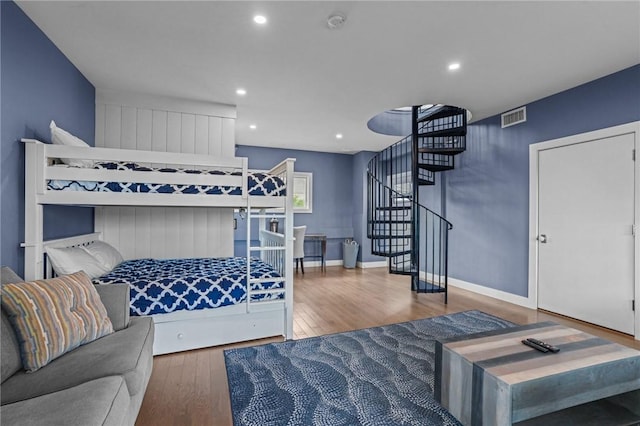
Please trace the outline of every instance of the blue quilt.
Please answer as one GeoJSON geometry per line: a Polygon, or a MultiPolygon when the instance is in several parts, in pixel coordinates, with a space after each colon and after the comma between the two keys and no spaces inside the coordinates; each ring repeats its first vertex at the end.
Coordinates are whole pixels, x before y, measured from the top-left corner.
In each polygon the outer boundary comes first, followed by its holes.
{"type": "MultiPolygon", "coordinates": [[[[203,194],[212,195],[242,195],[242,188],[233,186],[218,186],[175,184],[161,184],[126,182],[107,182],[64,180],[48,180],[47,187],[52,190],[101,192],[153,193],[203,194]]],[[[248,194],[253,196],[257,195],[272,196],[286,196],[285,182],[279,177],[260,172],[249,172],[248,177],[248,194]]],[[[156,171],[168,173],[206,174],[215,175],[230,175],[239,176],[243,173],[215,170],[195,170],[172,168],[152,168],[129,162],[102,162],[95,165],[95,169],[143,171],[156,171]]]]}
{"type": "MultiPolygon", "coordinates": [[[[246,258],[233,257],[229,258],[159,259],[141,259],[124,261],[107,274],[93,280],[97,284],[129,283],[131,289],[130,300],[131,315],[146,315],[166,313],[182,310],[192,310],[207,309],[238,304],[246,301],[247,291],[246,258]]],[[[275,278],[281,276],[271,266],[256,258],[250,258],[251,277],[256,278],[275,278]]],[[[268,282],[252,283],[252,290],[262,290],[283,288],[284,282],[268,282]]],[[[252,301],[283,299],[285,294],[281,293],[253,295],[252,301]]]]}

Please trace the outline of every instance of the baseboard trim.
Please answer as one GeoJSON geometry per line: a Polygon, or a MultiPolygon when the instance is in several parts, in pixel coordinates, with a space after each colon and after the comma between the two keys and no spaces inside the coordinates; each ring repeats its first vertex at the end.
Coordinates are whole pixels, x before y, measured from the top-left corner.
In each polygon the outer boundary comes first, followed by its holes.
{"type": "Polygon", "coordinates": [[[380,261],[362,262],[358,261],[356,265],[357,267],[362,269],[373,268],[385,267],[389,265],[387,261],[380,261]]]}
{"type": "MultiPolygon", "coordinates": [[[[326,260],[325,263],[326,266],[342,266],[343,264],[343,260],[326,260]]],[[[320,267],[321,265],[321,261],[304,261],[304,266],[307,267],[320,267]]],[[[294,263],[294,270],[295,268],[295,261],[294,263]]]]}
{"type": "Polygon", "coordinates": [[[483,295],[532,309],[537,309],[536,305],[530,298],[516,295],[510,293],[476,284],[471,283],[450,277],[448,280],[449,285],[483,295]]]}
{"type": "MultiPolygon", "coordinates": [[[[366,269],[370,268],[387,267],[387,261],[383,261],[363,262],[358,261],[356,264],[356,268],[366,269]]],[[[344,266],[344,261],[340,259],[338,260],[326,260],[325,263],[326,266],[344,266]]],[[[321,267],[321,261],[305,261],[304,264],[305,267],[321,267]]],[[[294,266],[295,269],[295,263],[294,266]]]]}

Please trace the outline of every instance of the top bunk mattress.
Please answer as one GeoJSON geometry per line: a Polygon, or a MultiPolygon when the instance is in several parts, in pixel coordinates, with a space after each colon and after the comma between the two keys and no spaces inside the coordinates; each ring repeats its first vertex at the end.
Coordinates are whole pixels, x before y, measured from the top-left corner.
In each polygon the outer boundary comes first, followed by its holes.
{"type": "MultiPolygon", "coordinates": [[[[70,191],[106,192],[129,193],[185,194],[210,195],[242,195],[242,186],[215,186],[184,184],[161,184],[126,182],[67,180],[47,180],[47,190],[70,191]]],[[[248,172],[247,185],[248,196],[286,196],[286,183],[279,177],[262,172],[248,172]]],[[[150,171],[168,173],[180,173],[241,176],[242,172],[235,172],[219,170],[195,170],[164,167],[160,168],[145,166],[129,162],[99,162],[94,165],[93,169],[132,171],[150,171]]]]}

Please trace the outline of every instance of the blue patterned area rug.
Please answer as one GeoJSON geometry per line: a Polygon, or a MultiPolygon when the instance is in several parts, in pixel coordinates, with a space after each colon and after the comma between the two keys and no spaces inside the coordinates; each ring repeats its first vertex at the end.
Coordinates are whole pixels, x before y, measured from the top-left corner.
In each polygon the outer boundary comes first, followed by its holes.
{"type": "Polygon", "coordinates": [[[513,326],[514,324],[479,311],[468,311],[454,314],[323,336],[224,351],[231,401],[234,425],[238,426],[329,425],[459,425],[458,421],[433,399],[435,339],[475,333],[513,326]]]}

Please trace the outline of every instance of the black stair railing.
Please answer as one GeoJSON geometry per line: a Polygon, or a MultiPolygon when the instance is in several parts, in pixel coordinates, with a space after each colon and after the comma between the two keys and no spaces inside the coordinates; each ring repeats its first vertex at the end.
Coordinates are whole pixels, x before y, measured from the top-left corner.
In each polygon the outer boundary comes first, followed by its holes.
{"type": "Polygon", "coordinates": [[[411,276],[411,289],[417,292],[443,292],[447,304],[448,294],[448,232],[453,228],[451,223],[419,202],[419,186],[435,184],[435,173],[455,168],[454,156],[466,150],[467,111],[461,108],[445,105],[430,105],[426,107],[412,107],[412,134],[380,152],[369,161],[368,170],[367,234],[372,243],[371,254],[388,257],[389,273],[411,276]]]}
{"type": "MultiPolygon", "coordinates": [[[[406,166],[411,164],[410,147],[410,137],[409,142],[403,140],[383,151],[369,162],[368,171],[368,199],[367,212],[368,236],[371,240],[372,254],[388,257],[389,273],[411,276],[411,289],[417,292],[444,292],[447,303],[448,269],[448,231],[452,228],[452,224],[444,218],[421,204],[413,201],[412,186],[410,179],[411,169],[407,170],[406,166]]],[[[426,181],[433,183],[433,173],[427,174],[421,169],[426,181]]]]}

